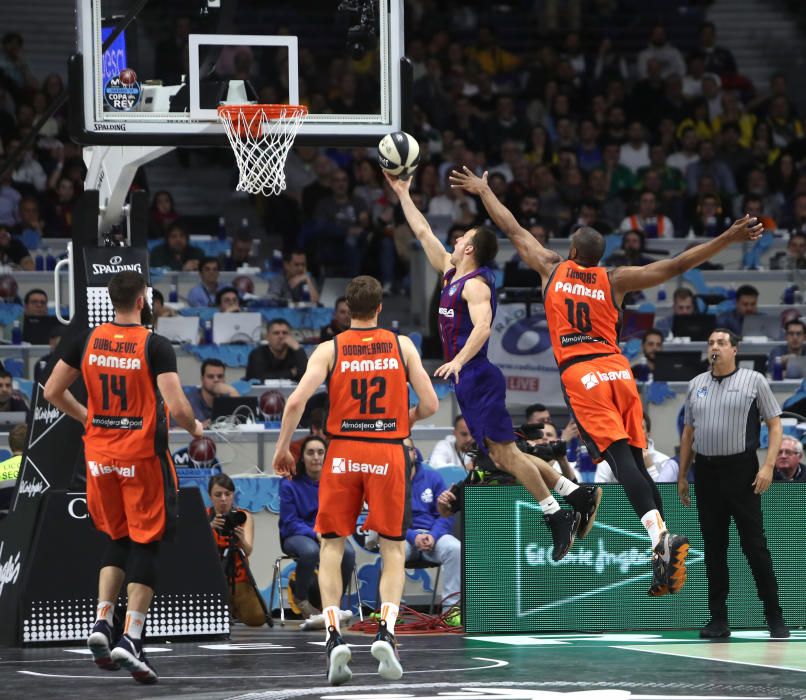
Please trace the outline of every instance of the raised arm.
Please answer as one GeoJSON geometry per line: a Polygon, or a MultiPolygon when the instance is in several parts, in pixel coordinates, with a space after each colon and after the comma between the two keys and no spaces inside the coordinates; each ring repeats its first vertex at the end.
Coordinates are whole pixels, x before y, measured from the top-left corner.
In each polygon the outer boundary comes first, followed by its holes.
{"type": "Polygon", "coordinates": [[[412,182],[411,178],[404,180],[391,176],[384,172],[384,175],[390,186],[398,197],[408,224],[414,235],[421,244],[432,266],[442,274],[446,272],[451,268],[450,257],[442,244],[433,232],[423,214],[419,211],[411,198],[409,190],[412,182]]]}
{"type": "Polygon", "coordinates": [[[736,221],[718,237],[689,249],[674,258],[661,260],[641,267],[628,266],[616,268],[611,272],[610,280],[618,303],[626,292],[642,290],[656,286],[701,264],[732,243],[745,240],[754,241],[760,237],[763,231],[763,225],[746,215],[736,221]]]}
{"type": "Polygon", "coordinates": [[[502,204],[489,187],[487,181],[487,172],[480,178],[464,165],[461,172],[454,169],[450,175],[451,186],[460,188],[471,194],[478,195],[495,224],[512,242],[522,260],[532,269],[539,273],[544,282],[551,273],[555,265],[561,261],[561,255],[542,246],[527,230],[520,226],[511,212],[502,204]]]}

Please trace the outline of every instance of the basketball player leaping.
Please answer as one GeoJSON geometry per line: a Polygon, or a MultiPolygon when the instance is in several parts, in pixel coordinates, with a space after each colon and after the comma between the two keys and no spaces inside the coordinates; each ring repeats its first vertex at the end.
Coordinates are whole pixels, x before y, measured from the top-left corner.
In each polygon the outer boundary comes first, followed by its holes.
{"type": "Polygon", "coordinates": [[[686,578],[685,558],[689,547],[687,537],[670,534],[663,519],[663,508],[659,491],[645,468],[642,455],[646,440],[642,427],[642,406],[628,360],[621,354],[618,342],[619,311],[626,293],[656,286],[699,265],[734,241],[755,240],[761,235],[762,226],[747,216],[737,221],[719,237],[690,249],[672,259],[661,260],[641,267],[626,266],[609,270],[598,265],[605,246],[603,235],[591,228],[583,226],[572,235],[568,260],[563,261],[557,253],[545,248],[523,228],[489,188],[486,173],[480,179],[464,166],[461,172],[453,171],[450,177],[452,185],[479,196],[496,225],[512,240],[522,260],[541,275],[546,318],[566,400],[592,457],[598,462],[606,458],[650,537],[653,549],[653,580],[647,594],[657,596],[679,592],[686,578]]]}
{"type": "Polygon", "coordinates": [[[289,445],[307,401],[324,380],[328,382],[329,408],[325,431],[330,438],[319,487],[319,508],[314,530],[321,535],[319,582],[326,627],[327,678],[335,686],[350,680],[351,651],[340,636],[338,612],[342,588],[341,566],[345,537],[353,533],[365,500],[370,508],[364,528],[379,532],[383,565],[380,584],[382,604],[378,632],[370,652],[379,662],[378,672],[384,679],[397,680],[403,675],[397,654],[394,632],[404,582],[405,538],[410,519],[408,450],[402,445],[414,422],[435,414],[439,402],[412,340],[376,327],[384,293],[377,279],[363,275],[352,280],[345,291],[352,318],[350,328],[318,346],[309,359],[304,376],[286,403],[272,468],[280,475],[293,473],[294,461],[289,445]],[[409,410],[408,381],[419,398],[419,405],[409,410]]]}
{"type": "Polygon", "coordinates": [[[497,240],[494,232],[484,227],[473,227],[457,240],[453,253],[448,254],[411,198],[409,191],[411,181],[385,176],[400,200],[407,221],[415,236],[422,245],[431,264],[443,277],[439,311],[439,325],[445,363],[434,374],[453,380],[460,410],[479,449],[488,454],[498,466],[515,476],[539,504],[552,534],[554,560],[559,561],[568,552],[577,534],[583,537],[591,530],[601,496],[601,488],[588,486],[580,487],[558,474],[544,461],[522,452],[516,447],[512,421],[506,409],[506,386],[503,373],[487,359],[487,346],[496,305],[494,275],[487,265],[494,260],[497,252],[497,240]],[[550,493],[547,484],[563,495],[576,511],[562,510],[550,493]]]}
{"type": "Polygon", "coordinates": [[[157,683],[157,675],[145,655],[142,642],[146,615],[154,594],[160,542],[171,535],[175,526],[177,499],[177,481],[168,446],[168,408],[177,424],[198,438],[203,432],[183,392],[171,343],[140,324],[150,322],[150,311],[146,297],[146,281],[140,273],[128,270],[112,276],[107,289],[115,312],[114,323],[105,323],[63,342],[62,354],[45,386],[44,395],[49,402],[85,426],[84,444],[87,467],[87,504],[94,526],[109,538],[100,571],[97,619],[87,643],[99,668],[112,671],[122,666],[140,683],[157,683]],[[113,649],[113,612],[122,584],[128,575],[128,601],[124,633],[113,649]],[[81,376],[87,389],[87,407],[78,402],[68,389],[81,376]]]}

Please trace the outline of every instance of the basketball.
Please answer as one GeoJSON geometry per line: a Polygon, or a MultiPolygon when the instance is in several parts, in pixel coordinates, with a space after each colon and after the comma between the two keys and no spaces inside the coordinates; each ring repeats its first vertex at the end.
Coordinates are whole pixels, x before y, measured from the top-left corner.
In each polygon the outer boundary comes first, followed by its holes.
{"type": "Polygon", "coordinates": [[[246,294],[254,294],[254,284],[251,278],[245,275],[239,275],[232,279],[232,285],[238,292],[241,297],[246,294]]]}
{"type": "Polygon", "coordinates": [[[133,69],[125,68],[120,71],[119,75],[119,79],[122,84],[127,86],[131,86],[137,81],[137,77],[136,73],[133,69]]]}
{"type": "Polygon", "coordinates": [[[401,131],[388,134],[381,140],[378,146],[378,161],[382,169],[391,175],[397,176],[401,179],[409,179],[416,169],[419,161],[419,144],[410,134],[401,131]]]}
{"type": "Polygon", "coordinates": [[[282,394],[276,390],[266,390],[259,398],[259,407],[266,420],[278,421],[281,420],[282,415],[285,405],[285,400],[282,394]]]}
{"type": "Polygon", "coordinates": [[[200,466],[205,466],[212,463],[216,456],[216,444],[211,438],[205,436],[193,439],[189,444],[188,451],[190,458],[194,463],[200,466]]]}
{"type": "Polygon", "coordinates": [[[11,275],[5,274],[0,276],[0,297],[4,300],[13,300],[16,298],[18,290],[18,283],[11,275]]]}

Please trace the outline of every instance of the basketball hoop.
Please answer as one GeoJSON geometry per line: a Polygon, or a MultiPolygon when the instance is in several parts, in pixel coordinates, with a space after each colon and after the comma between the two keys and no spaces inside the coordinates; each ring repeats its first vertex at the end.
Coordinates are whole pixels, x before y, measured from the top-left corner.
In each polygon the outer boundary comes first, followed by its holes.
{"type": "Polygon", "coordinates": [[[218,116],[225,129],[239,169],[239,179],[236,190],[252,194],[277,195],[286,188],[284,165],[300,124],[308,112],[307,107],[299,105],[261,104],[223,104],[218,107],[218,116]]]}

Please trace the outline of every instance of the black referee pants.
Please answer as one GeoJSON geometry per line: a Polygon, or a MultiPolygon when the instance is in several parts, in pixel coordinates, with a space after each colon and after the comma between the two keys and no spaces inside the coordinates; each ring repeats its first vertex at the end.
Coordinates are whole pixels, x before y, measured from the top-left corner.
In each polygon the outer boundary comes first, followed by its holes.
{"type": "Polygon", "coordinates": [[[696,503],[705,547],[705,562],[708,585],[709,610],[713,618],[727,620],[727,598],[729,590],[729,574],[727,558],[730,518],[734,520],[740,539],[741,546],[753,574],[759,596],[764,606],[765,614],[780,614],[778,587],[764,531],[761,497],[753,492],[752,483],[758,471],[758,456],[753,452],[722,457],[707,457],[698,455],[695,460],[696,503]]]}

